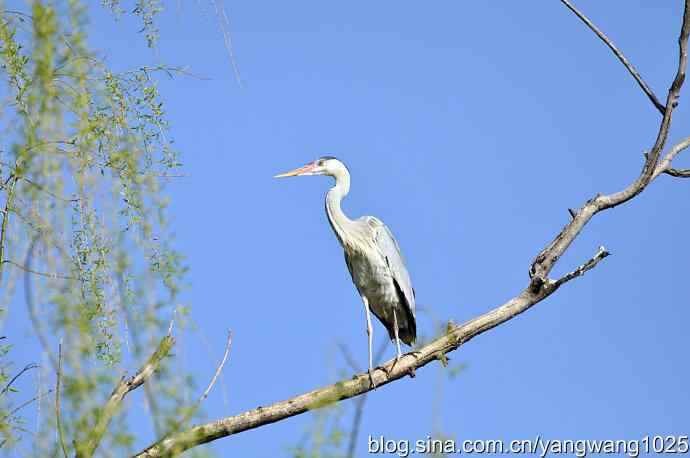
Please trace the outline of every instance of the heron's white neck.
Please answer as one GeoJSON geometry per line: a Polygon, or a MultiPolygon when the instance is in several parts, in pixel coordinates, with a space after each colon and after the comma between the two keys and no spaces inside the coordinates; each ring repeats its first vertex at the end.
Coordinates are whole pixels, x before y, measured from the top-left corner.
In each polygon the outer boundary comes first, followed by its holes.
{"type": "Polygon", "coordinates": [[[348,242],[348,234],[347,229],[354,223],[343,212],[341,208],[341,200],[348,194],[350,186],[350,177],[349,173],[344,165],[340,164],[337,168],[334,169],[332,175],[335,180],[335,186],[330,189],[326,196],[326,211],[329,222],[342,246],[345,246],[348,242]]]}

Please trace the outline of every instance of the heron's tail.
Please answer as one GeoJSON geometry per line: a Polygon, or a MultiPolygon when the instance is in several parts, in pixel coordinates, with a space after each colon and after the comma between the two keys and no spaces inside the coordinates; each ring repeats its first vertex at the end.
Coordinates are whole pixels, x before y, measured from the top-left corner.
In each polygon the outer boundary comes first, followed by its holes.
{"type": "Polygon", "coordinates": [[[415,343],[416,339],[416,321],[414,315],[405,307],[405,312],[402,317],[398,318],[399,330],[399,336],[401,340],[407,345],[411,346],[415,343]]]}

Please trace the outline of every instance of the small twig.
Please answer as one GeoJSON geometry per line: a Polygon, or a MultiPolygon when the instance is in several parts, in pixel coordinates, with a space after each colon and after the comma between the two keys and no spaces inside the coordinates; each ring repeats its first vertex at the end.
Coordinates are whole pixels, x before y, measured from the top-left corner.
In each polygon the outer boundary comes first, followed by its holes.
{"type": "MultiPolygon", "coordinates": [[[[57,370],[58,363],[53,353],[36,310],[33,297],[32,276],[29,272],[25,271],[24,278],[24,287],[25,301],[29,317],[39,342],[42,347],[44,352],[47,354],[53,370],[57,370]]],[[[33,260],[33,254],[36,244],[39,240],[39,236],[35,235],[28,246],[25,258],[25,264],[29,269],[33,260]]]]}
{"type": "Polygon", "coordinates": [[[174,174],[162,173],[158,173],[153,175],[154,177],[162,179],[182,178],[186,178],[190,177],[190,174],[184,173],[174,174]]]}
{"type": "Polygon", "coordinates": [[[206,389],[191,409],[187,413],[179,424],[181,426],[191,419],[191,418],[198,409],[203,401],[207,398],[212,388],[215,384],[225,364],[230,352],[232,341],[232,331],[229,330],[224,354],[220,363],[217,367],[215,373],[206,389]]]}
{"type": "Polygon", "coordinates": [[[223,36],[225,46],[229,56],[235,78],[240,88],[242,88],[243,84],[240,76],[239,67],[236,61],[230,28],[230,22],[228,17],[222,0],[214,0],[213,2],[215,7],[216,13],[220,22],[220,26],[223,36]]]}
{"type": "Polygon", "coordinates": [[[2,264],[9,264],[14,266],[25,272],[45,277],[54,279],[73,280],[77,280],[77,278],[65,275],[55,273],[43,272],[34,270],[28,267],[16,262],[12,260],[7,259],[2,261],[2,264]]]}
{"type": "Polygon", "coordinates": [[[20,11],[4,9],[2,9],[1,11],[0,9],[0,14],[9,14],[16,15],[22,18],[33,20],[33,16],[27,14],[20,11]]]}
{"type": "Polygon", "coordinates": [[[21,177],[23,181],[39,190],[56,199],[64,202],[73,203],[78,202],[80,198],[66,198],[58,195],[47,189],[43,186],[25,177],[21,177]]]}
{"type": "Polygon", "coordinates": [[[591,30],[608,46],[613,53],[626,68],[659,112],[663,115],[666,108],[657,98],[650,87],[646,83],[636,69],[608,37],[581,12],[568,0],[559,0],[569,9],[591,30]]]}
{"type": "Polygon", "coordinates": [[[26,401],[10,412],[1,418],[0,417],[0,422],[1,422],[11,417],[15,414],[20,410],[34,402],[50,394],[54,390],[50,389],[45,392],[41,393],[30,399],[26,401]]]}
{"type": "Polygon", "coordinates": [[[12,181],[12,185],[8,191],[4,208],[2,222],[0,228],[0,285],[2,285],[2,277],[4,265],[4,257],[8,220],[9,222],[9,214],[13,199],[17,180],[17,176],[12,173],[5,184],[5,187],[9,181],[12,181]]]}
{"type": "MultiPolygon", "coordinates": [[[[35,143],[31,145],[27,145],[24,149],[24,151],[28,152],[34,149],[41,148],[45,146],[61,145],[64,146],[76,146],[74,140],[49,140],[41,142],[35,143]]],[[[63,150],[60,152],[70,153],[63,150]]]]}
{"type": "Polygon", "coordinates": [[[351,369],[358,373],[362,371],[360,367],[355,360],[349,349],[345,343],[338,341],[337,345],[345,362],[351,369]]]}
{"type": "Polygon", "coordinates": [[[213,377],[211,381],[202,395],[197,402],[198,405],[205,400],[210,392],[212,388],[215,384],[228,358],[232,343],[232,330],[229,330],[228,333],[227,341],[223,357],[215,372],[213,377]]]}
{"type": "Polygon", "coordinates": [[[31,364],[26,365],[21,371],[14,376],[0,392],[0,396],[1,396],[7,393],[10,389],[13,383],[26,372],[32,369],[38,368],[40,367],[39,365],[35,363],[31,363],[31,364]]]}
{"type": "Polygon", "coordinates": [[[563,284],[577,277],[581,276],[588,271],[595,267],[599,262],[611,254],[602,246],[600,246],[595,256],[583,264],[573,271],[568,273],[551,284],[553,288],[558,288],[563,284]]]}
{"type": "MultiPolygon", "coordinates": [[[[155,67],[144,66],[140,70],[146,73],[147,72],[164,71],[171,79],[174,73],[186,76],[201,80],[211,80],[211,77],[196,74],[190,71],[188,67],[174,66],[159,66],[155,67]]],[[[133,73],[132,71],[127,73],[133,73]]]]}
{"type": "Polygon", "coordinates": [[[60,396],[61,383],[62,371],[62,352],[63,344],[62,339],[60,339],[59,346],[58,361],[58,365],[56,387],[56,402],[55,406],[56,412],[56,420],[59,438],[60,443],[64,458],[68,457],[66,445],[65,446],[64,433],[61,419],[60,396]]]}
{"type": "Polygon", "coordinates": [[[690,178],[690,169],[680,169],[670,168],[663,171],[665,172],[662,172],[671,176],[683,178],[690,178]]]}

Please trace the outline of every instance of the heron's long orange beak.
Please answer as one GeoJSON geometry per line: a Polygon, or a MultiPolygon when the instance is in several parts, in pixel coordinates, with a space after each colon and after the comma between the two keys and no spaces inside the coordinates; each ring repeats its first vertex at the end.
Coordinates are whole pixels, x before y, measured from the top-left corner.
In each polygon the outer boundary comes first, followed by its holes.
{"type": "Polygon", "coordinates": [[[312,162],[302,167],[283,173],[274,176],[274,178],[281,178],[294,176],[298,176],[309,172],[313,170],[316,165],[312,162]]]}

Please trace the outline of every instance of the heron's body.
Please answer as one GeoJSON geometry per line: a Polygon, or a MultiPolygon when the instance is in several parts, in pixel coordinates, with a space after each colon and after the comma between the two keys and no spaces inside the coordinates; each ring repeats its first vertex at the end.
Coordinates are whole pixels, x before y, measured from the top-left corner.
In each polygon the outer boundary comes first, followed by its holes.
{"type": "Polygon", "coordinates": [[[323,174],[332,176],[335,180],[335,186],[328,191],[325,204],[328,220],[338,240],[343,248],[348,269],[365,306],[369,341],[369,362],[370,374],[372,369],[372,329],[369,314],[370,309],[386,328],[391,339],[397,344],[397,358],[401,357],[399,339],[409,345],[413,344],[416,338],[415,305],[414,291],[398,245],[390,230],[378,219],[369,215],[355,220],[349,219],[341,210],[341,201],[348,194],[350,185],[350,176],[346,167],[334,157],[324,157],[301,168],[278,176],[318,175],[323,174]]]}
{"type": "Polygon", "coordinates": [[[371,231],[371,238],[374,242],[368,251],[371,255],[354,247],[344,246],[346,264],[356,287],[360,295],[366,298],[373,313],[386,328],[391,339],[395,342],[395,321],[397,320],[399,339],[411,346],[416,339],[416,326],[414,312],[414,293],[408,289],[406,294],[405,287],[410,284],[409,276],[405,268],[396,243],[387,227],[377,218],[368,216],[359,219],[354,222],[365,226],[364,231],[371,231]],[[397,270],[390,266],[398,266],[397,270]]]}

